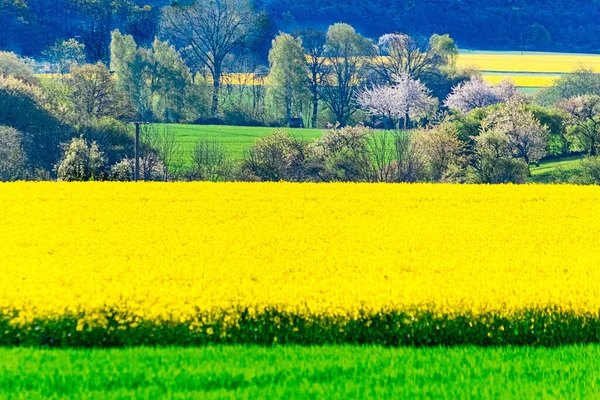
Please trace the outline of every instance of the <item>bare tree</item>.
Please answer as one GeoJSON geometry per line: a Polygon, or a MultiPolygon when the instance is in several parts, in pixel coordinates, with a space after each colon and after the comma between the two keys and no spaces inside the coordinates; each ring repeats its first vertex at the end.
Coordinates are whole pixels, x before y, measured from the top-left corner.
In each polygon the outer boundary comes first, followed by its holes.
{"type": "Polygon", "coordinates": [[[169,126],[161,126],[161,127],[154,129],[154,147],[160,160],[162,163],[163,177],[164,181],[168,181],[182,163],[181,150],[176,137],[175,130],[169,126]]]}
{"type": "Polygon", "coordinates": [[[221,142],[215,139],[204,136],[197,141],[192,154],[192,170],[189,175],[192,180],[207,181],[226,181],[233,179],[233,165],[227,157],[226,151],[221,142]]]}
{"type": "Polygon", "coordinates": [[[316,129],[317,125],[320,96],[320,88],[326,83],[327,77],[331,71],[330,67],[326,62],[325,54],[326,32],[315,30],[306,30],[298,32],[298,36],[302,39],[302,44],[306,54],[306,63],[309,71],[308,84],[311,93],[312,101],[311,127],[316,129]]]}
{"type": "Polygon", "coordinates": [[[197,0],[189,5],[180,5],[176,3],[164,9],[161,21],[161,28],[164,35],[181,48],[195,70],[206,67],[212,76],[213,86],[211,113],[214,118],[218,115],[219,93],[225,58],[235,50],[243,45],[256,28],[255,15],[249,0],[197,0]]]}
{"type": "Polygon", "coordinates": [[[402,33],[384,34],[380,37],[377,44],[378,54],[374,59],[374,69],[384,83],[393,84],[396,76],[404,74],[408,74],[412,79],[423,79],[432,74],[437,73],[439,68],[446,65],[453,65],[455,59],[458,54],[458,50],[452,39],[447,35],[434,35],[428,40],[421,40],[402,33]]]}

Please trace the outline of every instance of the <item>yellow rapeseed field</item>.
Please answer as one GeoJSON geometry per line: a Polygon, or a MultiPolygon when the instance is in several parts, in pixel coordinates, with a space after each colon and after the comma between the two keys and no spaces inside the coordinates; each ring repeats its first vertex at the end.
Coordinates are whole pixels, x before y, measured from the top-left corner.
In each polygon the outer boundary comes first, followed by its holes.
{"type": "Polygon", "coordinates": [[[482,76],[484,80],[493,85],[497,84],[504,80],[512,80],[517,87],[542,87],[551,86],[560,76],[554,75],[540,75],[532,74],[528,75],[524,74],[515,75],[507,74],[499,74],[493,75],[483,74],[482,76]]]}
{"type": "Polygon", "coordinates": [[[105,325],[108,312],[123,315],[134,327],[143,321],[183,323],[196,330],[215,318],[236,321],[236,310],[246,309],[251,316],[270,308],[294,315],[350,319],[381,312],[431,310],[443,314],[478,314],[490,312],[506,315],[524,310],[552,308],[562,311],[597,315],[600,305],[600,188],[569,186],[469,186],[455,185],[179,183],[175,184],[81,183],[0,183],[0,308],[11,326],[26,326],[37,319],[57,320],[65,316],[78,316],[78,330],[105,325]]]}
{"type": "Polygon", "coordinates": [[[595,69],[596,71],[600,71],[600,55],[558,54],[532,53],[521,54],[496,52],[497,53],[461,53],[457,60],[457,66],[462,67],[466,67],[473,66],[482,71],[507,72],[564,73],[572,72],[576,68],[582,66],[595,69]]]}

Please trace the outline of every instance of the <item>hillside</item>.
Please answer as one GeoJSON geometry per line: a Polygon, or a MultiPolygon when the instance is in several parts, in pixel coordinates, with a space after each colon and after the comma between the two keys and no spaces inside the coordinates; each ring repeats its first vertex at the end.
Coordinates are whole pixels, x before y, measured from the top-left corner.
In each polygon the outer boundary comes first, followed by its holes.
{"type": "MultiPolygon", "coordinates": [[[[263,32],[254,50],[265,56],[271,39],[279,30],[290,31],[307,28],[325,28],[333,22],[348,22],[367,36],[376,37],[384,33],[398,31],[416,35],[429,35],[433,33],[449,33],[461,48],[471,48],[495,50],[510,49],[573,52],[600,52],[600,26],[596,23],[600,18],[600,7],[595,0],[578,0],[570,2],[551,0],[365,0],[307,0],[300,2],[292,0],[255,0],[255,7],[266,16],[263,32]]],[[[1,0],[0,6],[0,50],[8,50],[35,57],[47,46],[59,39],[75,37],[87,44],[90,61],[107,58],[106,46],[111,29],[118,29],[135,36],[137,43],[149,43],[156,33],[161,7],[170,4],[168,0],[1,0]]]]}

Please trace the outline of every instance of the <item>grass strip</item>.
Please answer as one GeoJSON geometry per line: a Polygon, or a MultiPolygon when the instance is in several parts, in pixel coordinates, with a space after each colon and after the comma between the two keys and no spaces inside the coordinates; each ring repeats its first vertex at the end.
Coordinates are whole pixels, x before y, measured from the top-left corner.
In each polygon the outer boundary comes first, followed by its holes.
{"type": "Polygon", "coordinates": [[[302,347],[292,346],[256,347],[233,346],[210,346],[199,348],[139,348],[99,350],[64,350],[0,349],[0,398],[28,399],[47,398],[61,399],[168,398],[200,398],[204,399],[241,398],[297,399],[318,398],[409,398],[413,399],[502,398],[549,398],[597,398],[600,381],[600,346],[566,347],[552,349],[524,347],[481,348],[471,347],[445,348],[392,348],[353,346],[302,347]]]}

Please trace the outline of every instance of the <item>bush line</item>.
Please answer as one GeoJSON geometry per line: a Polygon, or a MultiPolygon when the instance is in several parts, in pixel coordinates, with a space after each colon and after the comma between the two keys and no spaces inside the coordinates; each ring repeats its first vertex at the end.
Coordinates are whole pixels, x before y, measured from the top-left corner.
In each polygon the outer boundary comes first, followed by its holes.
{"type": "Polygon", "coordinates": [[[19,346],[46,347],[113,347],[136,346],[199,346],[209,344],[251,344],[258,345],[291,344],[303,345],[354,344],[393,346],[449,346],[466,345],[489,346],[515,345],[556,346],[571,344],[600,343],[600,315],[581,314],[547,308],[523,311],[509,315],[490,313],[476,315],[462,314],[441,314],[428,311],[414,312],[391,312],[366,315],[351,319],[297,315],[270,309],[252,317],[247,311],[240,312],[236,324],[223,320],[190,329],[190,323],[168,322],[159,323],[144,321],[136,324],[122,323],[126,316],[106,312],[106,325],[102,327],[78,327],[79,317],[73,315],[54,320],[40,319],[22,326],[15,326],[7,314],[0,319],[0,346],[8,347],[19,346]]]}

